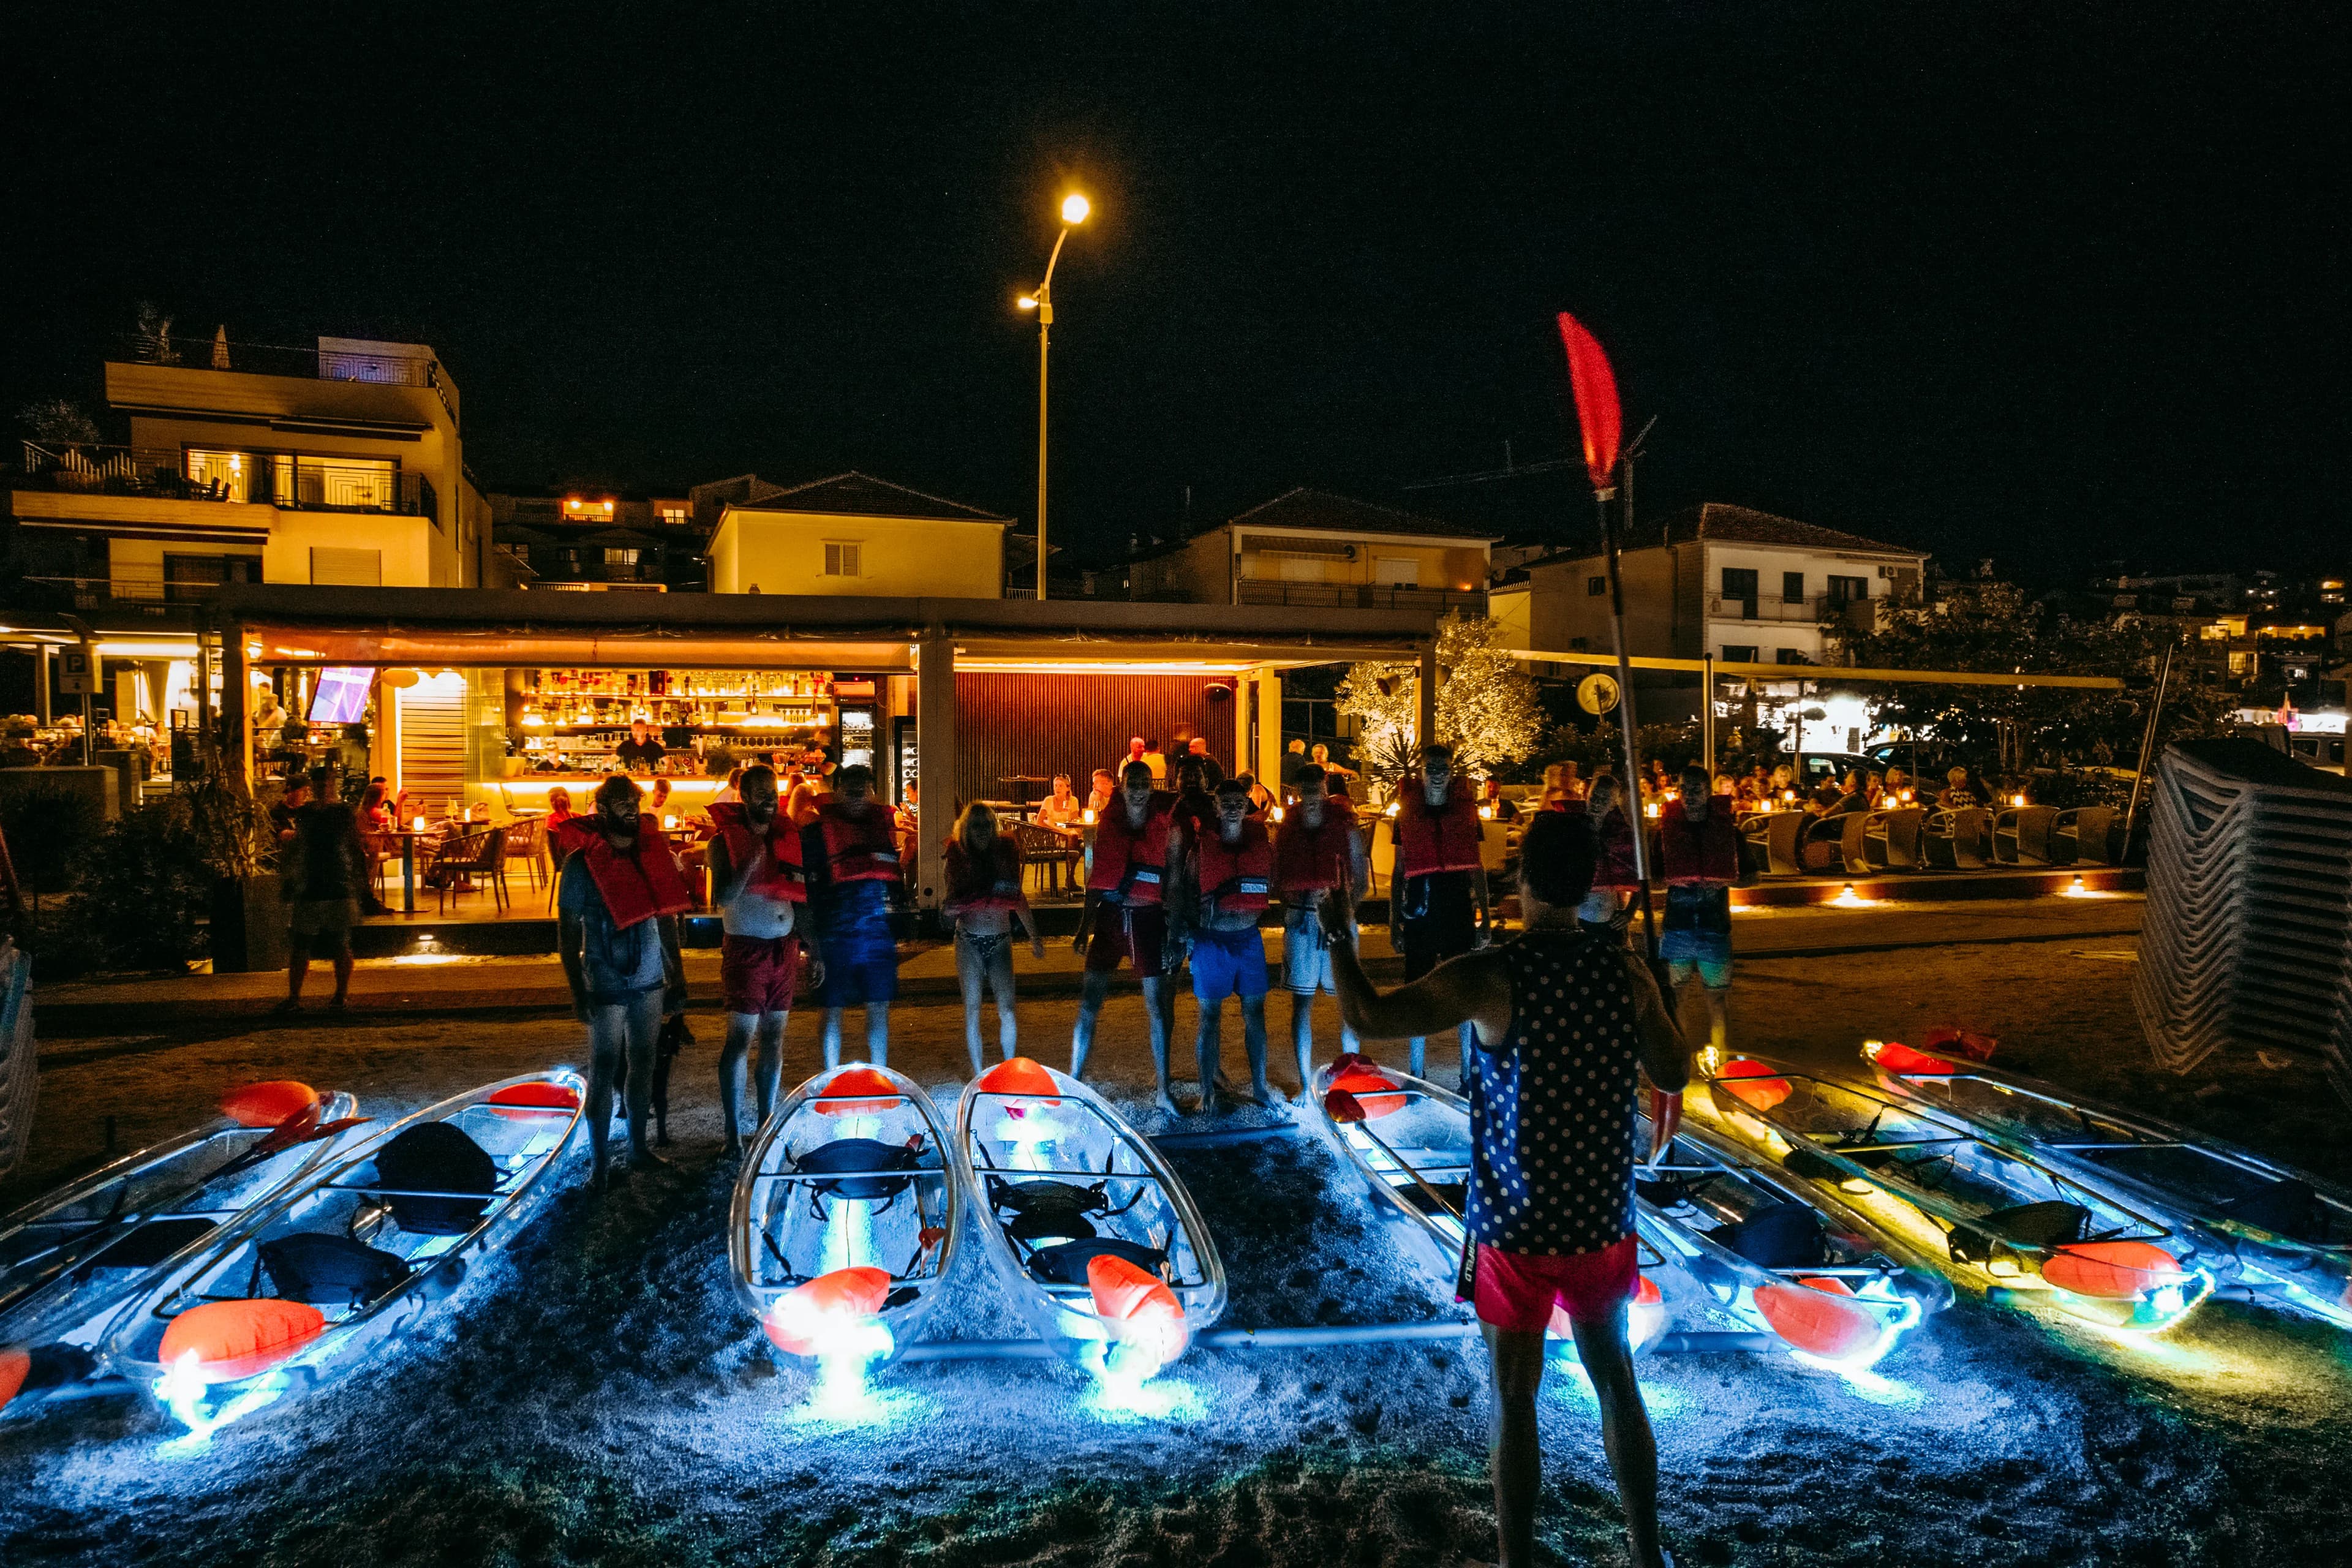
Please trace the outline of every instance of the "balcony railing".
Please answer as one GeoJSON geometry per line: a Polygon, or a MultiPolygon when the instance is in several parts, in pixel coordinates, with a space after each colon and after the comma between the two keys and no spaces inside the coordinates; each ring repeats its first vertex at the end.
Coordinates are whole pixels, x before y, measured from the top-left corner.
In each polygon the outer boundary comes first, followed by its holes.
{"type": "Polygon", "coordinates": [[[23,441],[23,477],[15,482],[22,488],[65,492],[142,497],[150,499],[269,504],[285,510],[389,513],[438,518],[436,490],[423,474],[405,470],[389,474],[389,496],[382,502],[354,504],[329,500],[317,470],[297,461],[290,466],[271,460],[279,454],[247,454],[241,479],[243,497],[234,494],[237,482],[226,478],[192,479],[187,474],[185,455],[176,450],[85,444],[47,446],[23,441]]]}
{"type": "Polygon", "coordinates": [[[165,582],[162,580],[26,576],[16,593],[11,595],[11,607],[24,610],[125,611],[163,617],[174,610],[205,602],[217,595],[222,584],[215,583],[165,582]]]}
{"type": "Polygon", "coordinates": [[[1746,598],[1709,595],[1707,614],[1717,619],[1769,623],[1793,623],[1814,624],[1844,618],[1851,605],[1867,601],[1823,594],[1790,600],[1774,595],[1746,598]]]}
{"type": "Polygon", "coordinates": [[[1243,579],[1238,584],[1238,602],[1244,605],[1376,609],[1460,610],[1484,616],[1487,604],[1486,593],[1356,584],[1322,584],[1243,579]]]}

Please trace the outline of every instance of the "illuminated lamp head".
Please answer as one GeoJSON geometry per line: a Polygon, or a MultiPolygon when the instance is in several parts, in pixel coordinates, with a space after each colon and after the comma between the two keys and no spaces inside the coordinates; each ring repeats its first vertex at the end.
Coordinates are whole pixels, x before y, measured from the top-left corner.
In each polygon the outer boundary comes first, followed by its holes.
{"type": "Polygon", "coordinates": [[[860,1350],[870,1337],[864,1331],[880,1314],[890,1289],[890,1276],[881,1268],[862,1266],[836,1269],[803,1283],[776,1300],[762,1317],[762,1328],[775,1346],[793,1355],[818,1357],[860,1350]]]}
{"type": "Polygon", "coordinates": [[[1345,1094],[1354,1100],[1360,1112],[1360,1119],[1376,1119],[1401,1110],[1406,1102],[1404,1095],[1395,1092],[1401,1087],[1379,1064],[1360,1055],[1352,1053],[1341,1057],[1335,1064],[1326,1095],[1345,1094]]]}
{"type": "Polygon", "coordinates": [[[1885,1072],[1900,1076],[1925,1077],[1949,1077],[1959,1071],[1955,1064],[1941,1058],[1931,1056],[1897,1042],[1865,1041],[1862,1048],[1864,1056],[1885,1072]]]}
{"type": "Polygon", "coordinates": [[[1844,1282],[1831,1277],[1811,1277],[1796,1283],[1778,1282],[1758,1288],[1753,1294],[1757,1310],[1775,1333],[1792,1348],[1825,1362],[1837,1363],[1864,1355],[1881,1343],[1885,1328],[1874,1310],[1859,1303],[1844,1282]]]}
{"type": "Polygon", "coordinates": [[[293,1080],[273,1080],[242,1086],[225,1093],[220,1102],[223,1112],[246,1128],[275,1128],[316,1105],[320,1097],[310,1086],[293,1080]]]}
{"type": "Polygon", "coordinates": [[[835,1074],[814,1102],[815,1110],[827,1116],[857,1116],[878,1115],[898,1109],[903,1101],[890,1079],[869,1066],[853,1066],[835,1074]],[[878,1098],[845,1098],[852,1096],[878,1098]]]}
{"type": "Polygon", "coordinates": [[[1717,1083],[1736,1099],[1756,1110],[1769,1110],[1785,1101],[1792,1092],[1792,1086],[1766,1065],[1749,1058],[1736,1058],[1725,1064],[1717,1079],[1717,1083]]]}
{"type": "Polygon", "coordinates": [[[163,1333],[158,1360],[177,1371],[184,1368],[205,1384],[236,1381],[260,1373],[292,1357],[326,1330],[325,1316],[316,1308],[305,1303],[269,1298],[203,1302],[174,1318],[163,1333]]]}
{"type": "Polygon", "coordinates": [[[1094,1308],[1114,1346],[1109,1367],[1117,1373],[1138,1382],[1149,1377],[1181,1355],[1189,1342],[1189,1330],[1181,1306],[1163,1279],[1126,1259],[1104,1253],[1088,1260],[1087,1285],[1094,1308]]]}
{"type": "Polygon", "coordinates": [[[535,1079],[508,1086],[494,1092],[487,1101],[496,1115],[507,1120],[525,1120],[541,1111],[570,1111],[579,1108],[581,1100],[578,1091],[566,1085],[541,1079],[535,1079]]]}
{"type": "Polygon", "coordinates": [[[2151,1291],[2183,1284],[2189,1277],[2178,1260],[2161,1247],[2145,1241],[2121,1240],[2075,1243],[2058,1247],[2042,1264],[2041,1274],[2045,1284],[2078,1296],[2112,1300],[2134,1300],[2151,1291]]]}

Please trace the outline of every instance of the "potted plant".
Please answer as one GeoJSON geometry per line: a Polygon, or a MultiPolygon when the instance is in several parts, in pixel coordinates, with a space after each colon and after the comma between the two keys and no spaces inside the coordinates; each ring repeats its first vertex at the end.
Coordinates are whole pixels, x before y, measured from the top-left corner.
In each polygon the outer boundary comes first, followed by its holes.
{"type": "Polygon", "coordinates": [[[256,972],[282,967],[288,960],[287,917],[276,860],[276,842],[267,812],[242,785],[217,773],[204,774],[182,793],[197,856],[212,878],[210,942],[215,973],[256,972]]]}

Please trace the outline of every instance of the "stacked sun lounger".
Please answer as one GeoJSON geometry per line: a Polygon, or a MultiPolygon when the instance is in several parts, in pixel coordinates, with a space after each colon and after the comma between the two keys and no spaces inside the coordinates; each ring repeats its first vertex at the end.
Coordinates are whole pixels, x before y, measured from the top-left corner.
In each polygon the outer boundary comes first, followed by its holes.
{"type": "Polygon", "coordinates": [[[2352,781],[2312,769],[2252,740],[2221,739],[2183,742],[2167,749],[2155,779],[2147,869],[2147,901],[2133,998],[2158,1064],[2184,1073],[2219,1048],[2323,1053],[2338,1091],[2352,1101],[2352,781]]]}
{"type": "Polygon", "coordinates": [[[29,958],[8,939],[0,937],[0,1178],[7,1175],[20,1160],[30,1137],[37,1091],[37,1048],[33,1027],[29,958]]]}

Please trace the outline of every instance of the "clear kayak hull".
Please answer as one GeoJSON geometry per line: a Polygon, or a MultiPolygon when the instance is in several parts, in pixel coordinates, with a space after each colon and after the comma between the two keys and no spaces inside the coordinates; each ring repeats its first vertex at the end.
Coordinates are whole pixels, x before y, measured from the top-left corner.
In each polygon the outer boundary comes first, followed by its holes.
{"type": "MultiPolygon", "coordinates": [[[[144,1293],[190,1249],[218,1235],[323,1166],[363,1132],[349,1128],[298,1142],[283,1142],[277,1129],[221,1118],[128,1154],[0,1218],[0,1347],[68,1345],[94,1352],[110,1320],[126,1300],[144,1293]]],[[[320,1096],[314,1119],[321,1126],[351,1121],[356,1107],[352,1095],[337,1092],[320,1096]]]]}
{"type": "Polygon", "coordinates": [[[1968,1288],[2018,1303],[2049,1308],[2097,1328],[2128,1336],[2159,1332],[2182,1321],[2211,1292],[2213,1281],[2195,1241],[2111,1184],[1990,1139],[1969,1123],[1880,1089],[1755,1058],[1734,1058],[1697,1081],[1685,1104],[1692,1118],[1830,1211],[1877,1234],[1895,1253],[1968,1288]]]}
{"type": "Polygon", "coordinates": [[[1153,1337],[1147,1374],[1217,1321],[1227,1302],[1227,1279],[1215,1246],[1188,1191],[1156,1147],[1086,1084],[1028,1058],[1015,1057],[968,1084],[958,1104],[954,1153],[972,1221],[1000,1277],[1041,1338],[1073,1362],[1099,1370],[1114,1349],[1148,1325],[1153,1337]]]}
{"type": "Polygon", "coordinates": [[[576,1141],[586,1086],[580,1074],[563,1068],[482,1085],[378,1129],[207,1243],[183,1254],[142,1296],[125,1304],[107,1331],[103,1356],[112,1370],[143,1384],[194,1426],[196,1408],[223,1409],[316,1385],[394,1345],[462,1283],[469,1261],[502,1246],[540,1210],[576,1141]],[[417,1147],[420,1138],[446,1160],[475,1150],[454,1163],[479,1179],[421,1179],[399,1152],[417,1147]]]}
{"type": "Polygon", "coordinates": [[[1948,1061],[1869,1041],[1863,1049],[1884,1089],[1977,1128],[1990,1138],[2116,1190],[2191,1235],[2220,1290],[2352,1330],[2352,1193],[2221,1140],[2209,1138],[2159,1119],[2075,1096],[2057,1087],[1971,1063],[1948,1061]]]}
{"type": "Polygon", "coordinates": [[[794,1089],[752,1140],[738,1177],[730,1212],[730,1257],[737,1295],[782,1350],[820,1358],[838,1348],[856,1350],[864,1362],[885,1363],[913,1342],[941,1297],[963,1229],[963,1206],[949,1129],[929,1096],[908,1078],[880,1067],[853,1066],[823,1072],[794,1089]]]}

